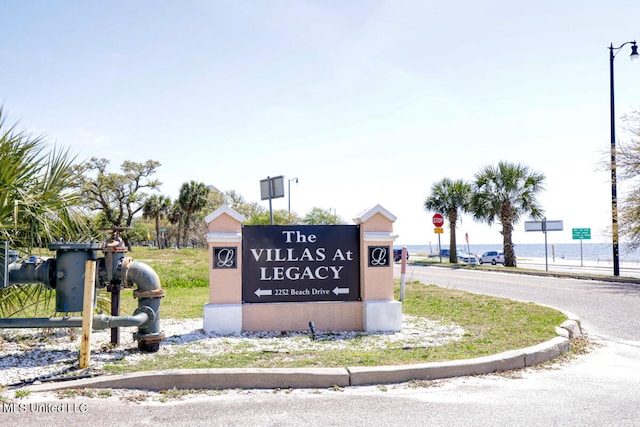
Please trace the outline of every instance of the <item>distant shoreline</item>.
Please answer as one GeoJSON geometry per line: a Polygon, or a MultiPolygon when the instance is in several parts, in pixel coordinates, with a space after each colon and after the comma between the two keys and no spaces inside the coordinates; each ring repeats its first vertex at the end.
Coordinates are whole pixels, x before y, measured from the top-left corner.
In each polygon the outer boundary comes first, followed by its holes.
{"type": "MultiPolygon", "coordinates": [[[[600,265],[613,262],[612,247],[610,243],[581,243],[577,240],[576,243],[559,243],[547,244],[546,249],[544,244],[514,244],[515,254],[518,259],[540,259],[544,260],[546,255],[550,262],[555,258],[554,263],[563,261],[572,262],[578,261],[599,263],[600,265]]],[[[467,245],[466,243],[457,245],[458,250],[468,251],[478,256],[487,251],[503,251],[502,244],[475,244],[467,245]]],[[[395,248],[407,247],[410,254],[438,255],[438,245],[394,245],[395,248]]],[[[621,263],[632,264],[640,264],[640,251],[629,251],[621,244],[619,255],[621,263]]],[[[449,245],[442,244],[441,249],[449,249],[449,245]]]]}

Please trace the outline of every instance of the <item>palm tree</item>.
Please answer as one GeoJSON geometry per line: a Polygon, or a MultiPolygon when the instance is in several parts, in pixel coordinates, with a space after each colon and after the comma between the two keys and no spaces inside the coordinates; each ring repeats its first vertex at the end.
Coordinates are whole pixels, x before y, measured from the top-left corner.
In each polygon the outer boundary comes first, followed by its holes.
{"type": "Polygon", "coordinates": [[[75,158],[71,156],[68,151],[55,148],[50,152],[45,152],[45,141],[40,137],[32,137],[26,133],[17,131],[14,126],[6,127],[2,109],[0,106],[0,240],[8,241],[14,247],[28,249],[45,244],[55,239],[64,238],[70,240],[88,236],[85,217],[78,206],[79,198],[71,189],[73,181],[72,169],[75,158]]]}
{"type": "Polygon", "coordinates": [[[143,217],[146,219],[155,219],[156,239],[159,250],[164,248],[164,243],[160,239],[160,220],[168,215],[171,204],[170,198],[162,195],[152,195],[146,199],[143,205],[143,217]]]}
{"type": "Polygon", "coordinates": [[[453,180],[449,178],[445,178],[440,181],[433,184],[431,189],[431,193],[424,202],[425,210],[443,213],[448,218],[450,229],[450,252],[449,261],[457,264],[456,231],[457,221],[460,213],[468,211],[471,194],[471,185],[461,180],[453,180]]]}
{"type": "MultiPolygon", "coordinates": [[[[7,126],[2,108],[0,106],[0,241],[6,241],[12,249],[21,250],[28,253],[35,247],[41,247],[52,241],[62,238],[66,240],[80,240],[89,238],[88,221],[79,206],[79,198],[73,190],[73,158],[68,151],[55,148],[51,151],[46,151],[46,143],[42,137],[34,137],[23,131],[18,131],[15,126],[7,126]]],[[[32,286],[15,286],[0,290],[0,316],[6,317],[42,300],[47,293],[43,285],[32,286]]]]}
{"type": "Polygon", "coordinates": [[[502,225],[503,245],[505,257],[505,266],[516,267],[516,261],[512,239],[514,226],[524,214],[536,218],[541,218],[544,213],[537,200],[538,194],[544,189],[543,185],[545,178],[543,174],[536,172],[525,166],[506,162],[499,162],[496,167],[486,166],[475,175],[474,192],[471,202],[471,210],[475,219],[484,221],[491,225],[497,219],[502,225]]]}
{"type": "Polygon", "coordinates": [[[176,247],[179,248],[180,246],[180,237],[182,228],[183,216],[183,212],[179,205],[177,200],[172,203],[170,207],[167,218],[172,225],[177,225],[176,241],[176,247]]]}
{"type": "Polygon", "coordinates": [[[209,190],[204,183],[199,183],[192,180],[188,183],[183,183],[179,193],[178,202],[181,209],[184,213],[184,221],[183,242],[187,243],[187,235],[189,230],[190,222],[192,215],[205,207],[207,202],[207,197],[209,190]]]}

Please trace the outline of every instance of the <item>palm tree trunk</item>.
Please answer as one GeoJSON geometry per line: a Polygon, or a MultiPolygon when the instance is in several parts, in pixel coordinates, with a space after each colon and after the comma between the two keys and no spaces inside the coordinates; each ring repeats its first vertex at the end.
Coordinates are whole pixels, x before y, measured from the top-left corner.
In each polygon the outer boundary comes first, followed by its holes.
{"type": "Polygon", "coordinates": [[[187,240],[189,228],[190,220],[190,214],[188,213],[187,212],[185,220],[185,224],[183,234],[183,244],[187,245],[187,240]]]}
{"type": "Polygon", "coordinates": [[[457,215],[455,214],[449,214],[448,217],[450,229],[450,252],[449,263],[457,263],[458,261],[457,255],[456,232],[457,215]]]}
{"type": "Polygon", "coordinates": [[[503,245],[505,261],[504,264],[507,267],[516,267],[516,260],[513,243],[512,242],[512,234],[513,228],[511,222],[503,223],[503,245]]]}
{"type": "Polygon", "coordinates": [[[157,247],[160,249],[162,249],[160,238],[160,231],[159,216],[156,216],[155,221],[156,237],[157,247]]]}

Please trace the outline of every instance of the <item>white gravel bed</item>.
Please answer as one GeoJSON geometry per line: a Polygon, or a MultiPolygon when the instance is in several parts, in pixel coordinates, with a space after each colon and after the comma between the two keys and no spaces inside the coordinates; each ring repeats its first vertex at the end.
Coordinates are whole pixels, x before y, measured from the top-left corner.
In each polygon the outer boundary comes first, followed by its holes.
{"type": "Polygon", "coordinates": [[[103,365],[125,358],[128,362],[141,363],[148,361],[151,370],[155,358],[170,357],[180,351],[186,350],[193,353],[210,355],[233,352],[262,352],[266,351],[281,352],[300,350],[328,350],[355,346],[364,350],[377,347],[424,347],[437,346],[460,338],[465,330],[454,324],[446,324],[419,317],[404,315],[402,332],[392,333],[337,332],[329,331],[315,331],[313,338],[310,331],[302,332],[246,332],[238,335],[224,336],[206,333],[202,328],[202,319],[162,320],[161,325],[166,337],[157,353],[142,353],[137,348],[137,344],[132,338],[132,334],[137,331],[136,327],[120,328],[120,345],[116,348],[110,347],[110,330],[93,331],[91,337],[91,348],[90,369],[79,371],[78,364],[81,336],[81,328],[47,329],[0,329],[0,386],[7,386],[23,382],[31,382],[57,375],[85,375],[101,372],[103,365]]]}

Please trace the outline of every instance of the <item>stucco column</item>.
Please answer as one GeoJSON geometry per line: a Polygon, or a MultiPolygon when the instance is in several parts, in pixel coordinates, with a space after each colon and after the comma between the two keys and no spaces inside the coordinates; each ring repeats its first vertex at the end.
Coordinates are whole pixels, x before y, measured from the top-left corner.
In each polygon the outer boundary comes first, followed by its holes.
{"type": "Polygon", "coordinates": [[[393,234],[393,227],[396,217],[379,205],[364,212],[353,220],[360,226],[361,280],[361,292],[363,303],[364,331],[400,331],[402,327],[402,304],[394,299],[393,264],[393,242],[397,236],[393,234]]]}
{"type": "Polygon", "coordinates": [[[204,305],[203,328],[208,332],[213,332],[221,335],[238,333],[242,332],[242,223],[245,217],[224,204],[205,218],[208,229],[207,237],[210,264],[209,271],[209,303],[204,305]]]}

